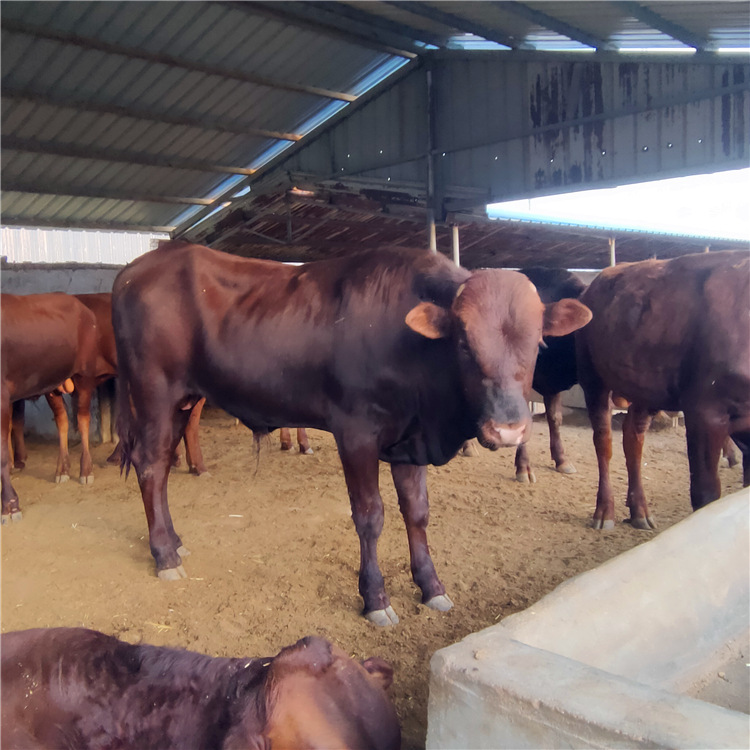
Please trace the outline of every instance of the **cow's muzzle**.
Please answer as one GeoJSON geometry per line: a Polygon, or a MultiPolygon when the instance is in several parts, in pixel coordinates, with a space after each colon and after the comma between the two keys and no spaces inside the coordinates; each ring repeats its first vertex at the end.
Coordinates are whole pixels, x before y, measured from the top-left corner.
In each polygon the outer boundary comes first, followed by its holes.
{"type": "Polygon", "coordinates": [[[482,424],[479,429],[478,439],[481,445],[490,450],[496,450],[501,447],[506,447],[517,446],[526,441],[528,429],[528,421],[523,421],[512,423],[500,423],[490,419],[482,424]]]}

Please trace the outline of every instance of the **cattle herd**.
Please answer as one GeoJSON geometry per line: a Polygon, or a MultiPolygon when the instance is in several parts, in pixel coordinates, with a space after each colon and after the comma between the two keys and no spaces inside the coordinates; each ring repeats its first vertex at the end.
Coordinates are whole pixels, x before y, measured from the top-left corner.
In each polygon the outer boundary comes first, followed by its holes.
{"type": "MultiPolygon", "coordinates": [[[[622,432],[628,476],[627,505],[634,528],[655,529],[640,473],[644,435],[658,410],[683,411],[685,418],[693,510],[720,497],[719,457],[730,436],[742,452],[743,485],[750,486],[750,255],[736,250],[617,265],[602,272],[588,287],[562,269],[466,270],[428,251],[385,248],[298,266],[238,257],[178,241],[169,241],[132,262],[118,274],[111,294],[2,294],[2,524],[21,520],[21,505],[11,482],[11,468],[24,468],[23,401],[45,395],[53,410],[61,439],[56,482],[69,478],[67,413],[60,393],[74,391],[82,448],[80,482],[93,482],[88,439],[91,396],[96,386],[116,376],[119,444],[112,458],[138,478],[157,575],[165,580],[187,577],[182,560],[188,553],[171,519],[167,492],[169,472],[182,439],[192,473],[204,473],[197,425],[205,400],[234,416],[258,436],[282,428],[282,447],[292,447],[287,424],[332,432],[338,449],[360,546],[359,590],[366,619],[380,627],[398,623],[376,555],[385,512],[379,490],[379,461],[388,462],[406,528],[412,576],[425,606],[444,611],[454,606],[431,560],[426,531],[429,515],[426,466],[446,464],[473,437],[489,450],[515,445],[517,480],[536,481],[525,449],[532,421],[527,402],[532,385],[544,398],[553,460],[560,473],[575,472],[560,441],[561,393],[577,382],[583,388],[600,472],[593,528],[614,526],[614,500],[609,478],[612,403],[628,408],[622,432]]],[[[63,628],[22,631],[2,635],[2,745],[15,748],[102,747],[143,748],[399,748],[401,730],[386,691],[393,677],[390,666],[376,657],[357,662],[321,638],[307,638],[269,658],[214,658],[187,651],[124,643],[94,630],[63,628]]],[[[310,451],[302,428],[297,433],[301,452],[310,451]]]]}

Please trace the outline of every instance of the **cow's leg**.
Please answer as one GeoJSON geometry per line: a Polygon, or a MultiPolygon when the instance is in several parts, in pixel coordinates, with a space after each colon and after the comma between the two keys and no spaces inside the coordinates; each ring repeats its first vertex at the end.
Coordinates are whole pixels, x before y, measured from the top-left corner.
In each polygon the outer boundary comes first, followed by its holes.
{"type": "Polygon", "coordinates": [[[592,524],[594,529],[614,529],[614,502],[610,479],[609,466],[612,455],[611,424],[611,409],[608,391],[602,390],[595,393],[585,392],[587,408],[593,431],[593,440],[597,458],[599,481],[596,502],[596,507],[592,524]]]}
{"type": "Polygon", "coordinates": [[[743,486],[750,486],[750,431],[734,432],[732,438],[742,454],[743,478],[743,486]]]}
{"type": "Polygon", "coordinates": [[[307,455],[312,455],[313,451],[310,446],[306,430],[307,429],[299,427],[301,428],[297,428],[297,440],[300,454],[307,455]]]}
{"type": "Polygon", "coordinates": [[[697,510],[720,497],[721,493],[721,485],[718,472],[718,467],[722,446],[727,435],[727,428],[725,423],[710,414],[693,409],[688,410],[684,409],[690,476],[690,497],[693,510],[697,510]]]}
{"type": "Polygon", "coordinates": [[[1,509],[0,520],[3,525],[11,521],[16,521],[22,519],[22,514],[20,510],[18,496],[10,481],[10,436],[12,417],[12,406],[7,391],[3,387],[2,402],[0,406],[0,430],[2,434],[2,439],[0,447],[0,479],[1,509]]]}
{"type": "Polygon", "coordinates": [[[184,438],[186,454],[186,460],[189,472],[198,476],[207,473],[207,470],[203,458],[199,440],[199,425],[201,415],[206,399],[202,397],[193,407],[190,411],[190,415],[185,429],[184,438]]]}
{"type": "Polygon", "coordinates": [[[577,473],[574,465],[566,459],[563,445],[561,437],[562,417],[562,391],[555,394],[544,396],[545,412],[549,430],[550,444],[550,453],[552,458],[555,463],[557,471],[564,474],[568,474],[577,473]]]}
{"type": "Polygon", "coordinates": [[[379,475],[378,451],[375,444],[351,437],[335,436],[344,472],[352,510],[352,517],[360,542],[360,555],[359,590],[364,602],[364,616],[377,625],[383,626],[398,623],[398,618],[385,591],[384,580],[377,561],[377,543],[383,527],[384,517],[383,505],[378,485],[379,475]]]}
{"type": "Polygon", "coordinates": [[[13,467],[18,470],[24,470],[27,458],[27,452],[25,444],[24,430],[25,422],[25,400],[22,399],[12,404],[12,415],[11,438],[13,453],[13,467]]]}
{"type": "Polygon", "coordinates": [[[292,441],[290,429],[287,427],[281,427],[279,431],[280,439],[280,449],[283,451],[291,451],[293,446],[292,441]]]}
{"type": "Polygon", "coordinates": [[[46,400],[52,411],[57,428],[59,445],[58,458],[55,474],[55,482],[60,483],[67,482],[70,477],[70,464],[68,446],[68,440],[69,424],[67,412],[62,395],[50,393],[46,395],[46,400]]]}
{"type": "Polygon", "coordinates": [[[94,480],[93,471],[93,463],[90,451],[90,424],[91,420],[90,409],[94,385],[93,383],[82,383],[80,381],[76,383],[76,390],[78,394],[77,415],[78,428],[81,439],[81,455],[79,483],[84,484],[92,484],[94,480]]]}
{"type": "Polygon", "coordinates": [[[528,454],[527,443],[521,443],[517,448],[515,456],[515,480],[521,483],[536,483],[536,478],[531,468],[528,454]]]}
{"type": "Polygon", "coordinates": [[[726,458],[729,468],[733,468],[738,462],[737,450],[734,442],[731,437],[727,436],[722,446],[722,454],[724,458],[726,458]]]}
{"type": "Polygon", "coordinates": [[[391,465],[391,471],[398,497],[400,509],[404,519],[409,543],[411,571],[413,579],[422,592],[422,603],[429,607],[445,612],[453,607],[453,603],[445,592],[445,588],[436,573],[427,542],[426,530],[429,519],[429,503],[426,482],[426,467],[406,464],[391,465]]]}
{"type": "Polygon", "coordinates": [[[628,490],[626,504],[630,511],[630,522],[634,528],[646,530],[656,529],[656,523],[649,510],[642,482],[642,455],[646,432],[651,422],[652,416],[648,411],[631,404],[626,415],[623,425],[623,445],[628,475],[628,490]]]}

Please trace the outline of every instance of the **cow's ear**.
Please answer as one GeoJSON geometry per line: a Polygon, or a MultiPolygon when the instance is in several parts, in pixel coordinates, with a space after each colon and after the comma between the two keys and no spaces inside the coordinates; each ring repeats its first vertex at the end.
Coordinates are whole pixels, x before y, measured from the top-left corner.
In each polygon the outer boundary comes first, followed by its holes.
{"type": "Polygon", "coordinates": [[[371,657],[361,663],[368,673],[373,676],[378,684],[385,690],[389,688],[393,681],[393,668],[388,662],[378,657],[371,657]]]}
{"type": "Polygon", "coordinates": [[[543,328],[543,336],[563,336],[585,326],[592,319],[592,314],[588,307],[574,299],[565,299],[545,305],[543,328]]]}
{"type": "Polygon", "coordinates": [[[433,339],[446,338],[450,333],[450,312],[446,309],[429,302],[422,302],[409,311],[405,319],[406,324],[413,330],[427,338],[433,339]]]}

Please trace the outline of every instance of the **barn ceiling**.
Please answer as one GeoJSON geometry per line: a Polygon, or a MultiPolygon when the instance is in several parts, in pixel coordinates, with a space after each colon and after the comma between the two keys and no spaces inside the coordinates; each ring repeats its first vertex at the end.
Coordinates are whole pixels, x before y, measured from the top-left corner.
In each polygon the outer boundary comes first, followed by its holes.
{"type": "MultiPolygon", "coordinates": [[[[494,189],[482,159],[499,160],[513,180],[514,196],[535,191],[511,168],[517,144],[506,139],[505,151],[479,152],[457,142],[474,126],[483,148],[494,148],[498,133],[483,133],[477,118],[462,128],[462,116],[477,105],[508,128],[518,113],[491,110],[479,75],[494,81],[498,63],[516,77],[501,81],[504,90],[518,89],[514,100],[498,89],[491,98],[512,105],[523,96],[531,72],[545,65],[546,75],[579,67],[568,79],[587,85],[585,60],[614,66],[640,64],[642,48],[665,50],[682,80],[679,97],[665,85],[655,98],[661,108],[730,106],[731,128],[714,136],[735,139],[728,162],[715,146],[706,160],[687,158],[687,171],[729,168],[744,159],[750,116],[747,67],[750,23],[745,2],[8,2],[2,2],[2,223],[15,225],[165,231],[192,237],[231,251],[254,241],[259,253],[304,257],[373,241],[424,245],[424,218],[437,208],[438,241],[446,240],[450,221],[462,224],[462,245],[480,246],[500,230],[475,219],[494,189]],[[375,148],[377,138],[398,138],[399,157],[338,168],[335,159],[365,159],[365,147],[352,156],[342,132],[356,145],[375,148]],[[422,83],[428,71],[435,71],[436,85],[454,93],[443,111],[426,101],[422,83]],[[459,156],[430,166],[448,143],[459,156]],[[743,50],[744,57],[725,58],[724,50],[743,50]]],[[[568,168],[556,185],[554,169],[541,189],[570,189],[568,168]]],[[[552,142],[550,121],[533,124],[538,142],[552,142]]],[[[647,61],[635,77],[654,74],[661,62],[647,61]]]]}

